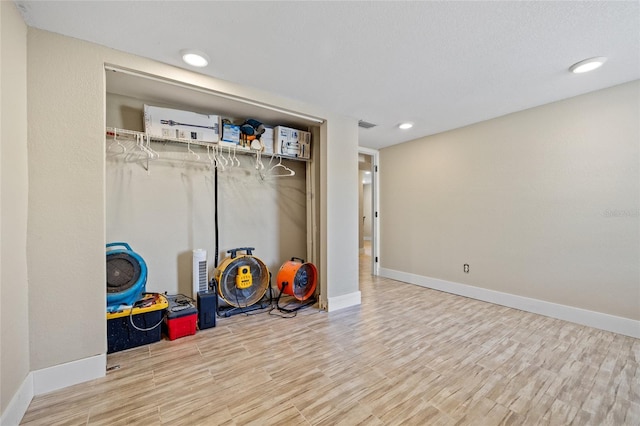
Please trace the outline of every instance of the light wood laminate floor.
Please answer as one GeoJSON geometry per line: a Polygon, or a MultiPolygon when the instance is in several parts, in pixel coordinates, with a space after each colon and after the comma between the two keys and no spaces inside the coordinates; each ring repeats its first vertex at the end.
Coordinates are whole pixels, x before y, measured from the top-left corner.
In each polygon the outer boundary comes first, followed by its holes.
{"type": "Polygon", "coordinates": [[[108,356],[108,365],[121,367],[107,373],[107,377],[35,397],[23,419],[24,425],[310,425],[503,425],[640,425],[640,340],[575,324],[369,275],[369,259],[361,258],[362,305],[330,313],[307,308],[294,318],[285,319],[263,314],[220,319],[216,328],[200,331],[196,335],[140,347],[108,356]]]}

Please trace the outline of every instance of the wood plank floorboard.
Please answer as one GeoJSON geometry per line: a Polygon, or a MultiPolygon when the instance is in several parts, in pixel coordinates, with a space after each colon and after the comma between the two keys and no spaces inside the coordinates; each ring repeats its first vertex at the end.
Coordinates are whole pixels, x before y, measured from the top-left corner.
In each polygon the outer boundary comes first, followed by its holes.
{"type": "Polygon", "coordinates": [[[217,327],[173,341],[168,340],[108,355],[108,366],[120,366],[105,377],[34,397],[23,419],[24,425],[444,425],[640,425],[640,340],[592,328],[374,276],[369,274],[370,258],[361,255],[360,284],[363,305],[329,313],[310,308],[300,311],[295,318],[282,318],[265,313],[219,318],[217,327]]]}

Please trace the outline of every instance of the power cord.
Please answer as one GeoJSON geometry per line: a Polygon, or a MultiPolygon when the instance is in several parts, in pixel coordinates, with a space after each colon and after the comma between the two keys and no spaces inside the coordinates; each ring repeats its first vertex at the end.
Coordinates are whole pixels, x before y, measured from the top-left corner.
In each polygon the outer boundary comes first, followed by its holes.
{"type": "MultiPolygon", "coordinates": [[[[145,332],[153,330],[160,326],[168,315],[166,314],[162,315],[160,321],[151,327],[146,328],[138,327],[133,320],[133,310],[138,307],[143,307],[152,305],[155,301],[155,299],[144,299],[133,303],[129,312],[129,322],[134,329],[145,332]]],[[[183,294],[171,295],[167,295],[165,292],[165,297],[177,305],[167,309],[173,312],[178,312],[195,307],[193,299],[183,294]]]]}
{"type": "MultiPolygon", "coordinates": [[[[276,306],[272,306],[270,310],[268,312],[269,315],[287,319],[289,318],[293,318],[297,316],[297,311],[290,313],[284,313],[276,306]],[[273,311],[277,311],[279,313],[273,313],[273,311]]],[[[285,308],[290,305],[290,303],[286,305],[285,304],[285,308]]]]}
{"type": "Polygon", "coordinates": [[[161,325],[164,319],[164,315],[161,316],[161,318],[159,322],[153,326],[148,328],[141,328],[135,325],[133,321],[133,311],[135,307],[135,303],[131,308],[129,314],[129,321],[132,327],[137,330],[145,332],[153,330],[161,325]]]}

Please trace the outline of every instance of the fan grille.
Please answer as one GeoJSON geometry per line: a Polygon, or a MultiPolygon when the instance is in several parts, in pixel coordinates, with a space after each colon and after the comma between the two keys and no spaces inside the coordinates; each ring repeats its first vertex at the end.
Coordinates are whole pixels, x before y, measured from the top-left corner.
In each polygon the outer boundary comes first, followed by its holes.
{"type": "Polygon", "coordinates": [[[269,284],[268,271],[265,265],[255,257],[246,256],[234,259],[222,272],[219,284],[220,296],[229,304],[236,307],[247,307],[259,302],[266,293],[269,284]],[[248,266],[252,277],[252,284],[246,288],[239,288],[236,283],[236,278],[238,275],[239,267],[248,266]]]}
{"type": "Polygon", "coordinates": [[[308,290],[310,286],[314,285],[314,273],[311,266],[308,264],[302,264],[296,273],[294,280],[294,296],[299,299],[303,299],[307,294],[308,290]]]}
{"type": "Polygon", "coordinates": [[[127,253],[116,253],[114,254],[108,254],[107,257],[106,267],[107,271],[106,275],[107,293],[120,293],[132,287],[137,282],[140,277],[141,271],[140,265],[136,259],[127,253]]]}

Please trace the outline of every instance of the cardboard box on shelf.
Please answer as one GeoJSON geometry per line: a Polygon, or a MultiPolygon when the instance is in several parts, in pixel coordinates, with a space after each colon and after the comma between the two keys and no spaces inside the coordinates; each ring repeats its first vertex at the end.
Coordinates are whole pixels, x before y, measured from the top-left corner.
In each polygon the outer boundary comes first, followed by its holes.
{"type": "Polygon", "coordinates": [[[277,126],[274,130],[274,151],[276,154],[290,157],[305,159],[310,159],[310,146],[311,134],[308,132],[281,126],[277,126]]]}
{"type": "Polygon", "coordinates": [[[261,135],[261,139],[260,139],[264,146],[263,154],[274,154],[274,128],[269,127],[265,127],[265,132],[261,135]]]}
{"type": "Polygon", "coordinates": [[[273,140],[274,138],[274,128],[272,127],[265,126],[265,130],[261,136],[262,139],[265,139],[264,138],[273,140]]]}
{"type": "Polygon", "coordinates": [[[222,124],[222,137],[220,145],[223,146],[235,146],[239,145],[240,141],[240,126],[233,124],[227,123],[222,124]]]}
{"type": "Polygon", "coordinates": [[[214,143],[219,141],[219,117],[216,115],[210,115],[180,110],[144,105],[144,110],[145,132],[152,137],[191,140],[203,142],[210,142],[214,143]]]}

